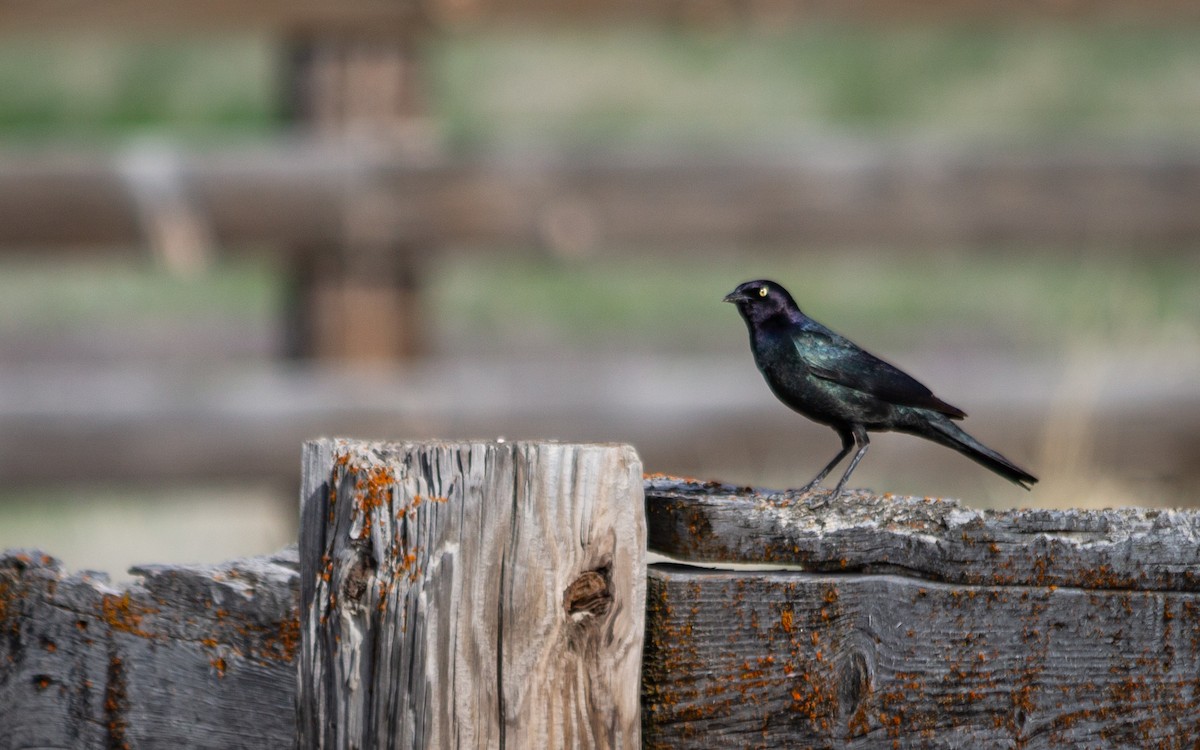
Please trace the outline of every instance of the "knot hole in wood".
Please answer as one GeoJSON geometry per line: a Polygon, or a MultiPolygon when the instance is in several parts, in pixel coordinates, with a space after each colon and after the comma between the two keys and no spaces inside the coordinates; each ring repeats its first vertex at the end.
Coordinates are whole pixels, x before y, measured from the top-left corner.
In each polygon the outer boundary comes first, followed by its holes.
{"type": "Polygon", "coordinates": [[[564,608],[573,621],[578,622],[588,617],[600,617],[606,614],[611,607],[613,597],[611,590],[611,565],[605,565],[597,569],[586,571],[568,585],[564,592],[564,608]]]}
{"type": "Polygon", "coordinates": [[[852,647],[841,660],[838,672],[838,711],[841,721],[847,725],[851,732],[851,737],[859,733],[854,730],[860,726],[865,730],[867,723],[865,714],[866,700],[873,690],[873,668],[872,661],[867,652],[857,647],[852,647]]]}

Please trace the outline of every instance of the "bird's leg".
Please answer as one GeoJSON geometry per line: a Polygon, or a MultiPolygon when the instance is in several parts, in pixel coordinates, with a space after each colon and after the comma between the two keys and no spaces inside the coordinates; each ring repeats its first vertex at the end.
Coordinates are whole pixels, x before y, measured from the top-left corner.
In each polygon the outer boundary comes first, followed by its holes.
{"type": "Polygon", "coordinates": [[[857,442],[850,431],[843,432],[839,431],[839,435],[842,441],[842,449],[813,479],[799,491],[803,494],[815,489],[837,464],[845,458],[855,446],[857,442]]]}
{"type": "Polygon", "coordinates": [[[854,443],[860,446],[834,490],[833,497],[839,497],[848,479],[869,448],[869,439],[866,431],[860,426],[855,425],[852,432],[854,443]]]}

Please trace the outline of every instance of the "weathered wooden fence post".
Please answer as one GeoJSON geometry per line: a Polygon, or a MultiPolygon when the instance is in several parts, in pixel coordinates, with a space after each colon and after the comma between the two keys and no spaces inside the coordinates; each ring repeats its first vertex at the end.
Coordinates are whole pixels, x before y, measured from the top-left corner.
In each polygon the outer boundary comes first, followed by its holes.
{"type": "MultiPolygon", "coordinates": [[[[424,229],[396,232],[397,217],[410,209],[411,195],[398,199],[373,168],[346,178],[334,207],[341,225],[334,242],[310,239],[290,251],[295,258],[285,266],[290,273],[287,297],[288,354],[300,357],[356,361],[375,361],[411,358],[423,349],[418,288],[422,261],[431,254],[431,238],[424,229]]],[[[340,28],[292,29],[284,72],[290,113],[310,134],[366,163],[391,160],[403,163],[415,153],[427,159],[433,151],[421,85],[420,41],[430,28],[421,3],[398,3],[391,23],[340,28]]]]}
{"type": "Polygon", "coordinates": [[[639,678],[644,627],[645,531],[640,461],[631,446],[542,443],[372,443],[318,439],[305,445],[301,532],[301,648],[298,707],[300,748],[637,747],[640,740],[639,678]]]}
{"type": "Polygon", "coordinates": [[[948,500],[852,494],[818,508],[745,488],[653,481],[646,488],[649,547],[687,560],[783,566],[782,570],[756,571],[653,565],[649,571],[643,680],[644,740],[648,748],[777,747],[838,748],[1095,748],[1196,747],[1200,737],[1200,512],[1153,509],[978,511],[948,500]]]}

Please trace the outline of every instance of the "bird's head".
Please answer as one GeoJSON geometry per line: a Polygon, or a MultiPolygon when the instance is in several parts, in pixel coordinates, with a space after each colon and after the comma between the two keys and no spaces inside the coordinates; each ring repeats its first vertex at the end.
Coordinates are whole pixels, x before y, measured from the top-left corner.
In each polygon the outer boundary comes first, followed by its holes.
{"type": "Polygon", "coordinates": [[[743,317],[749,322],[759,322],[781,314],[789,316],[800,311],[788,291],[777,283],[767,280],[756,280],[743,283],[723,298],[723,301],[735,304],[743,317]]]}

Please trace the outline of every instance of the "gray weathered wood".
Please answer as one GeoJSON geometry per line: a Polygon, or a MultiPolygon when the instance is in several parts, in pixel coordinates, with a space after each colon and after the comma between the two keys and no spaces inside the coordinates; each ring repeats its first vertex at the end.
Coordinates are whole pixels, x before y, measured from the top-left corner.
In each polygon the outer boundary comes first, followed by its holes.
{"type": "Polygon", "coordinates": [[[301,535],[303,640],[299,681],[299,745],[304,748],[487,747],[637,747],[639,739],[638,679],[644,626],[645,544],[640,461],[630,446],[541,443],[374,443],[322,440],[305,445],[301,535]]]}
{"type": "Polygon", "coordinates": [[[1074,586],[1079,588],[1200,591],[1200,512],[1134,508],[1095,511],[1034,509],[997,511],[969,509],[952,500],[855,493],[830,503],[826,494],[793,501],[786,495],[713,484],[703,485],[660,480],[647,484],[647,519],[650,548],[681,559],[708,562],[747,562],[798,565],[812,571],[885,573],[894,572],[916,578],[964,584],[1004,586],[1074,586]]]}
{"type": "Polygon", "coordinates": [[[128,585],[113,588],[102,574],[65,574],[59,562],[39,552],[12,551],[0,554],[0,750],[40,747],[106,750],[114,748],[290,748],[294,741],[295,703],[294,675],[298,645],[298,559],[294,548],[274,556],[239,560],[215,566],[147,566],[133,569],[140,577],[128,585]]]}
{"type": "Polygon", "coordinates": [[[823,505],[728,487],[655,480],[646,486],[650,548],[687,559],[785,565],[786,571],[761,572],[652,566],[649,574],[646,647],[643,676],[644,737],[647,747],[1022,747],[1193,747],[1200,739],[1200,555],[1197,543],[1200,513],[1176,511],[973,511],[952,501],[856,494],[823,505]]]}
{"type": "Polygon", "coordinates": [[[654,566],[650,567],[644,679],[645,740],[648,748],[776,747],[931,748],[1193,747],[1200,737],[1200,594],[1034,587],[947,585],[887,574],[746,573],[654,566]]]}

